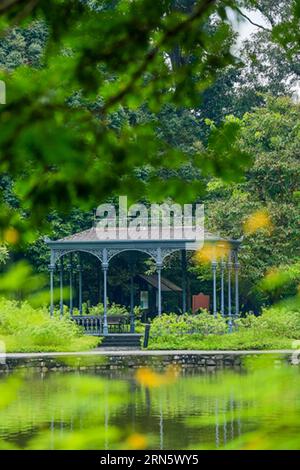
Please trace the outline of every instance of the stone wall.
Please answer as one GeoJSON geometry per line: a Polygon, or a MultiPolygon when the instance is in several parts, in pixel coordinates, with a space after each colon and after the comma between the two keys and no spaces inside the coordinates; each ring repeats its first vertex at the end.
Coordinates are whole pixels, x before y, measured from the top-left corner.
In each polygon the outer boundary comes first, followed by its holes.
{"type": "MultiPolygon", "coordinates": [[[[19,358],[7,357],[5,363],[0,364],[0,373],[9,372],[16,369],[30,369],[41,372],[54,371],[70,371],[74,370],[85,371],[107,371],[115,369],[134,369],[142,367],[149,367],[158,370],[162,370],[171,364],[180,366],[183,369],[212,370],[228,368],[240,369],[245,355],[236,353],[200,354],[186,353],[174,354],[167,352],[162,355],[124,355],[120,354],[108,355],[86,355],[66,356],[60,357],[56,356],[48,357],[25,357],[19,358]]],[[[289,355],[286,354],[281,356],[281,360],[289,361],[289,355]]]]}

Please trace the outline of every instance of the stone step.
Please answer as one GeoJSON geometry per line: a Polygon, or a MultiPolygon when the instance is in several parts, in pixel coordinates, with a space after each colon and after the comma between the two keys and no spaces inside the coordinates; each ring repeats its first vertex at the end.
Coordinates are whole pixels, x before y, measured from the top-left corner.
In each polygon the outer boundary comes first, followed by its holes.
{"type": "Polygon", "coordinates": [[[124,342],[133,343],[140,342],[140,338],[132,339],[115,338],[112,338],[102,337],[102,341],[111,342],[124,342]]]}
{"type": "Polygon", "coordinates": [[[129,345],[139,345],[140,343],[140,341],[133,341],[135,342],[129,341],[131,342],[127,341],[108,341],[104,339],[105,340],[102,340],[101,344],[110,345],[122,345],[120,344],[129,345]]]}
{"type": "Polygon", "coordinates": [[[136,338],[121,338],[123,337],[118,338],[114,337],[109,337],[107,336],[102,338],[106,340],[107,341],[112,341],[116,342],[120,341],[131,342],[135,342],[140,341],[140,337],[136,338]]]}
{"type": "Polygon", "coordinates": [[[125,347],[132,348],[138,348],[141,346],[140,343],[106,343],[104,340],[101,344],[101,347],[107,348],[108,347],[118,347],[127,348],[125,347]]]}
{"type": "Polygon", "coordinates": [[[104,337],[108,338],[112,337],[121,338],[119,337],[126,338],[138,338],[142,336],[141,334],[135,333],[110,333],[104,337]]]}
{"type": "Polygon", "coordinates": [[[109,334],[109,335],[102,337],[102,341],[100,347],[103,348],[122,348],[126,349],[126,348],[130,349],[134,348],[135,349],[140,349],[141,345],[141,339],[142,335],[138,334],[109,334]]]}

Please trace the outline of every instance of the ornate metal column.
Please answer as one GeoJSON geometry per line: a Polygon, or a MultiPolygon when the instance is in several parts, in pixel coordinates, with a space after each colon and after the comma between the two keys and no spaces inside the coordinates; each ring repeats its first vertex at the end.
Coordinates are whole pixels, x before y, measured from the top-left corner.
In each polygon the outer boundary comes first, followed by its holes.
{"type": "Polygon", "coordinates": [[[135,327],[134,308],[134,268],[135,264],[133,259],[131,254],[131,256],[129,256],[130,279],[130,333],[135,333],[135,327]]]}
{"type": "Polygon", "coordinates": [[[162,252],[161,248],[157,248],[156,266],[157,270],[158,282],[158,315],[160,316],[162,312],[162,305],[161,286],[161,270],[163,265],[162,252]]]}
{"type": "Polygon", "coordinates": [[[220,264],[221,286],[221,293],[220,306],[220,310],[223,317],[225,313],[224,300],[224,279],[225,263],[223,257],[220,264]]]}
{"type": "Polygon", "coordinates": [[[161,270],[162,266],[161,264],[157,264],[157,268],[158,282],[158,315],[160,316],[162,312],[162,306],[161,289],[161,270]]]}
{"type": "Polygon", "coordinates": [[[79,305],[79,311],[81,315],[82,313],[82,266],[80,254],[79,255],[79,262],[77,267],[78,269],[78,283],[79,293],[78,291],[79,299],[78,297],[79,305]]]}
{"type": "Polygon", "coordinates": [[[108,264],[107,250],[105,247],[103,250],[102,268],[103,272],[103,302],[104,310],[103,335],[108,335],[108,331],[107,312],[107,275],[109,263],[108,264]]]}
{"type": "Polygon", "coordinates": [[[69,296],[70,294],[69,303],[70,315],[74,314],[73,313],[73,257],[72,252],[70,255],[68,268],[69,272],[69,296]]]}
{"type": "Polygon", "coordinates": [[[186,252],[187,251],[183,250],[181,252],[181,257],[182,277],[182,310],[184,314],[187,310],[186,297],[186,284],[187,286],[186,279],[186,274],[187,276],[186,269],[187,271],[186,265],[187,267],[186,258],[186,252]]]}
{"type": "Polygon", "coordinates": [[[229,330],[231,333],[232,329],[232,312],[231,293],[231,281],[232,261],[232,254],[230,250],[228,257],[228,308],[229,326],[229,330]]]}
{"type": "Polygon", "coordinates": [[[134,333],[135,331],[134,311],[134,278],[133,271],[131,271],[130,284],[130,333],[134,333]]]}
{"type": "Polygon", "coordinates": [[[54,264],[50,264],[49,266],[50,278],[50,315],[52,318],[54,311],[54,296],[53,292],[54,284],[54,272],[55,266],[54,264]]]}
{"type": "Polygon", "coordinates": [[[217,303],[216,284],[216,277],[217,263],[215,259],[213,259],[212,263],[213,281],[213,315],[216,316],[217,312],[217,303]]]}
{"type": "Polygon", "coordinates": [[[234,261],[235,281],[235,316],[238,317],[239,315],[239,271],[238,252],[237,248],[234,252],[234,261]]]}
{"type": "Polygon", "coordinates": [[[64,316],[63,315],[63,259],[61,256],[60,263],[60,270],[59,274],[60,282],[60,317],[64,316]]]}

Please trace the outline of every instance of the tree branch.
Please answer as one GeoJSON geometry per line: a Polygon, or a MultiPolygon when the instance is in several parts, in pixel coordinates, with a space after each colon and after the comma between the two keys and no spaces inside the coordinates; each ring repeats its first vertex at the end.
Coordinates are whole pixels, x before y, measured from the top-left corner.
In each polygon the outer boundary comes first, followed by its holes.
{"type": "Polygon", "coordinates": [[[25,0],[2,0],[2,1],[0,5],[0,13],[4,13],[17,4],[24,3],[25,3],[25,0]]]}
{"type": "Polygon", "coordinates": [[[177,24],[171,29],[167,30],[157,45],[153,48],[146,54],[144,59],[140,65],[132,75],[130,81],[117,93],[109,99],[102,109],[102,113],[105,114],[109,108],[118,102],[131,91],[134,86],[136,82],[142,75],[146,70],[149,64],[154,60],[158,53],[161,48],[166,44],[167,40],[175,36],[184,31],[196,20],[202,17],[217,0],[206,0],[198,4],[190,15],[183,21],[177,24]]]}
{"type": "Polygon", "coordinates": [[[13,19],[11,20],[10,25],[7,29],[2,31],[0,35],[2,37],[10,33],[16,25],[17,25],[25,18],[26,18],[37,5],[40,0],[32,0],[28,1],[22,0],[5,0],[0,6],[0,15],[2,15],[9,11],[12,8],[18,4],[20,8],[13,19]]]}
{"type": "Polygon", "coordinates": [[[241,10],[237,7],[235,7],[235,10],[251,24],[254,26],[259,28],[265,31],[270,32],[271,32],[271,29],[265,27],[265,26],[258,24],[257,23],[253,21],[241,10]]]}
{"type": "Polygon", "coordinates": [[[16,24],[17,24],[29,15],[31,12],[36,6],[38,4],[39,0],[32,0],[28,1],[18,14],[16,16],[13,23],[16,24]]]}

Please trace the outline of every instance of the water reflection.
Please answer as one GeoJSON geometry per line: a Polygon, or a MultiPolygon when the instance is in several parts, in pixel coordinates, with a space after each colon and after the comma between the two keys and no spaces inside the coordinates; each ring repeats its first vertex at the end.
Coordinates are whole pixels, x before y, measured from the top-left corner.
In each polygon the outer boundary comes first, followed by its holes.
{"type": "Polygon", "coordinates": [[[279,368],[271,367],[264,369],[260,368],[242,374],[237,372],[210,374],[197,372],[177,374],[176,380],[171,379],[171,375],[146,372],[138,380],[133,371],[112,371],[108,374],[64,373],[53,372],[44,374],[28,373],[22,377],[13,375],[0,378],[0,448],[57,449],[101,449],[144,448],[167,449],[208,448],[221,448],[231,445],[235,448],[254,447],[266,448],[281,445],[277,443],[283,425],[285,430],[281,440],[292,443],[294,447],[300,445],[299,432],[300,413],[299,380],[298,370],[290,366],[279,368]]]}

